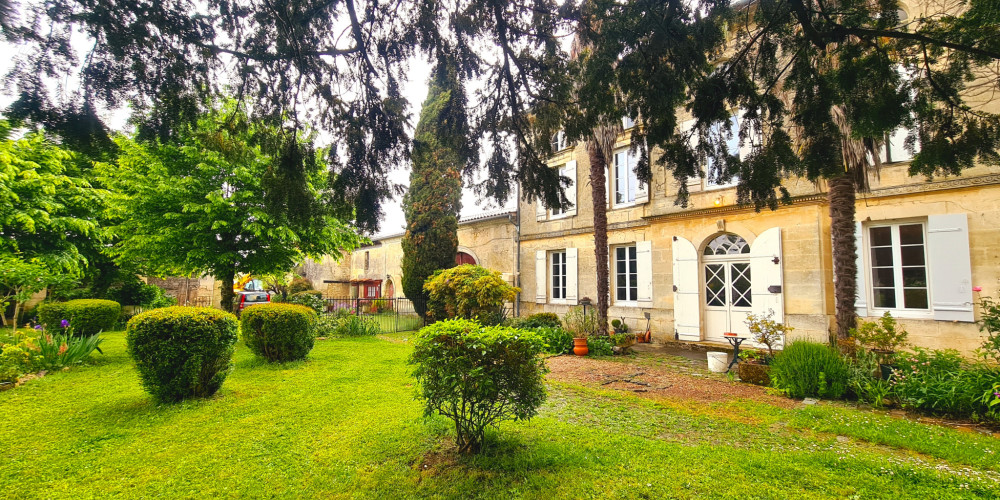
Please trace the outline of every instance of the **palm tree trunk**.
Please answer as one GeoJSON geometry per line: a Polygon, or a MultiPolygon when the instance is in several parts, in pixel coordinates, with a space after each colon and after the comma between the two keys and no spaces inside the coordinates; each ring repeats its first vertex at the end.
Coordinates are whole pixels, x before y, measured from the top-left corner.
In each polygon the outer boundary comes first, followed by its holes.
{"type": "Polygon", "coordinates": [[[849,330],[856,326],[856,316],[855,303],[857,292],[857,250],[855,238],[855,203],[856,197],[855,184],[850,176],[845,174],[832,178],[828,181],[829,189],[828,195],[830,210],[835,289],[836,325],[837,339],[844,339],[850,336],[849,330]]]}
{"type": "Polygon", "coordinates": [[[592,187],[593,209],[593,219],[595,250],[597,286],[597,335],[607,335],[609,298],[609,272],[608,251],[606,182],[607,162],[601,147],[588,147],[590,163],[590,182],[592,187]]]}

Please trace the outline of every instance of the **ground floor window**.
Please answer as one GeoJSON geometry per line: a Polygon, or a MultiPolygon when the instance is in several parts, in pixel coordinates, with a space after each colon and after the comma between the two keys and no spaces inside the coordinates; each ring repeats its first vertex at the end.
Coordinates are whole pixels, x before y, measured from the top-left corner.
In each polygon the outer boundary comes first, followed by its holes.
{"type": "Polygon", "coordinates": [[[614,265],[613,272],[615,291],[615,301],[636,301],[638,297],[638,277],[637,250],[635,245],[614,247],[614,265]]]}
{"type": "Polygon", "coordinates": [[[567,281],[566,283],[567,272],[566,251],[556,251],[551,253],[551,293],[553,299],[566,299],[567,281]]]}
{"type": "Polygon", "coordinates": [[[928,274],[925,243],[925,224],[917,222],[874,226],[868,228],[872,303],[875,308],[918,310],[928,310],[930,303],[929,299],[928,274]]]}

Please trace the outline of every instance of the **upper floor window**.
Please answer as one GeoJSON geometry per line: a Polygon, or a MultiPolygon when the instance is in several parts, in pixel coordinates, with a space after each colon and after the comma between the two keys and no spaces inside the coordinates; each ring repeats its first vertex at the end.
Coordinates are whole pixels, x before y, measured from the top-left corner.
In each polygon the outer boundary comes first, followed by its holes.
{"type": "Polygon", "coordinates": [[[927,262],[925,244],[925,228],[923,223],[901,223],[868,227],[868,246],[871,281],[872,307],[884,309],[930,310],[927,262]]]}
{"type": "Polygon", "coordinates": [[[613,270],[614,284],[614,296],[616,302],[630,302],[637,301],[638,297],[638,272],[637,249],[636,245],[614,247],[614,266],[613,270]]]}
{"type": "Polygon", "coordinates": [[[615,153],[612,184],[614,186],[613,197],[613,206],[632,204],[636,202],[636,197],[638,190],[638,181],[635,172],[635,167],[637,163],[636,155],[628,149],[624,149],[615,153]]]}
{"type": "Polygon", "coordinates": [[[572,165],[568,164],[559,167],[559,175],[567,177],[572,181],[565,189],[567,200],[574,204],[574,207],[570,207],[566,209],[559,207],[555,207],[550,210],[551,217],[556,218],[568,215],[572,212],[575,213],[575,206],[576,198],[575,194],[576,188],[576,175],[575,160],[572,165]]]}
{"type": "MultiPolygon", "coordinates": [[[[744,155],[741,148],[740,129],[742,122],[742,112],[732,115],[726,122],[720,122],[712,125],[710,133],[713,137],[722,136],[726,138],[726,147],[729,155],[736,155],[743,159],[744,155]]],[[[720,177],[722,165],[719,169],[715,169],[715,163],[713,159],[709,157],[706,164],[706,170],[705,185],[707,189],[718,188],[725,188],[735,186],[738,182],[738,177],[734,175],[726,181],[720,177]]]]}
{"type": "Polygon", "coordinates": [[[552,136],[551,141],[551,147],[552,153],[556,153],[561,151],[569,147],[569,145],[564,131],[561,130],[552,136]]]}
{"type": "Polygon", "coordinates": [[[630,117],[626,116],[622,118],[622,120],[623,130],[627,130],[633,128],[635,125],[635,120],[630,117]]]}

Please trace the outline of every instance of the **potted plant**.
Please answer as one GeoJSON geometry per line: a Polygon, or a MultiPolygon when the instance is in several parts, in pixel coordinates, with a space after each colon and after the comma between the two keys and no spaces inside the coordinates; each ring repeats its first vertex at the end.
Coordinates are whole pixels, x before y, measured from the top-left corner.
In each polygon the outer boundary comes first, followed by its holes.
{"type": "Polygon", "coordinates": [[[878,356],[882,379],[887,380],[891,374],[896,350],[906,344],[908,333],[905,329],[901,327],[887,310],[877,321],[868,321],[860,319],[857,327],[850,330],[851,336],[855,338],[859,344],[865,347],[878,356]]]}
{"type": "Polygon", "coordinates": [[[750,349],[745,349],[740,352],[739,358],[741,362],[737,364],[737,372],[741,381],[757,385],[765,386],[770,384],[769,372],[770,368],[769,364],[770,358],[767,354],[761,351],[750,349]]]}
{"type": "Polygon", "coordinates": [[[773,310],[769,310],[766,314],[758,315],[748,314],[745,323],[748,327],[751,340],[758,345],[767,347],[767,351],[748,349],[741,351],[740,356],[741,363],[736,367],[741,380],[765,386],[769,383],[770,362],[774,357],[774,347],[782,344],[788,332],[795,329],[775,320],[773,310]]]}
{"type": "Polygon", "coordinates": [[[592,307],[588,312],[585,304],[583,305],[574,307],[569,310],[564,318],[566,329],[574,336],[574,346],[573,353],[579,356],[584,356],[588,354],[587,339],[597,331],[597,317],[592,307]]]}

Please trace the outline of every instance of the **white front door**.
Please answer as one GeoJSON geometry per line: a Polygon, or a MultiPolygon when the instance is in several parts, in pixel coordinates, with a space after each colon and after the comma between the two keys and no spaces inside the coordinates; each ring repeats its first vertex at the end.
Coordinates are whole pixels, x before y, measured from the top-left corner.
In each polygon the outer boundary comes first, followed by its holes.
{"type": "Polygon", "coordinates": [[[705,340],[724,341],[724,332],[732,332],[747,335],[749,331],[745,322],[747,314],[752,313],[751,274],[751,266],[748,258],[737,259],[727,256],[723,258],[717,257],[706,257],[703,266],[705,322],[705,340]]]}

